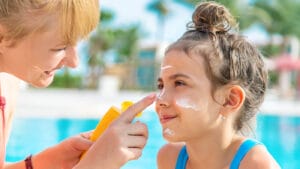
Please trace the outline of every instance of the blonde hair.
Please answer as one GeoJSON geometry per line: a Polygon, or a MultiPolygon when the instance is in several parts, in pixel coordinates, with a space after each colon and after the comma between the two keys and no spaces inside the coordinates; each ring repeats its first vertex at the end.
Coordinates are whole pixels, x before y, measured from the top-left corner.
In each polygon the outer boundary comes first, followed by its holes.
{"type": "Polygon", "coordinates": [[[99,16],[100,12],[98,0],[0,0],[0,24],[5,28],[6,32],[0,36],[6,39],[16,41],[34,32],[39,31],[44,31],[49,29],[49,21],[55,19],[59,19],[58,23],[61,29],[60,28],[63,43],[68,44],[74,45],[77,41],[86,37],[97,25],[99,21],[99,16]]]}

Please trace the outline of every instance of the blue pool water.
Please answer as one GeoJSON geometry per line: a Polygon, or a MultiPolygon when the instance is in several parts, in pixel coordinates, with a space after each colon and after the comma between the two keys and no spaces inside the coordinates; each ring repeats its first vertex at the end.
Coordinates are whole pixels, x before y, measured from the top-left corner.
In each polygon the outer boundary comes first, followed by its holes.
{"type": "MultiPolygon", "coordinates": [[[[68,137],[86,131],[91,130],[98,124],[98,119],[61,119],[21,118],[15,119],[13,128],[7,148],[7,153],[6,160],[12,162],[22,160],[29,154],[34,154],[68,137]]],[[[286,117],[282,116],[260,115],[258,118],[257,139],[264,143],[271,153],[279,163],[283,169],[295,169],[300,167],[300,117],[286,117]]],[[[156,155],[158,150],[165,142],[161,136],[161,128],[155,113],[153,112],[145,112],[139,120],[147,123],[149,130],[149,139],[142,156],[139,160],[129,162],[121,169],[154,169],[156,165],[156,155]]]]}

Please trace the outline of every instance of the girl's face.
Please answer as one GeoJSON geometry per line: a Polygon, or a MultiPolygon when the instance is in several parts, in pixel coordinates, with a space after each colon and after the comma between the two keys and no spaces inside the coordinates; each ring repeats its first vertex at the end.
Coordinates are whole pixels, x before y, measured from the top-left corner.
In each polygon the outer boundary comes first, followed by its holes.
{"type": "Polygon", "coordinates": [[[158,81],[158,87],[159,91],[156,103],[156,111],[158,114],[163,130],[163,136],[170,141],[186,141],[186,140],[204,136],[211,133],[217,126],[216,122],[219,117],[219,113],[220,105],[213,99],[211,91],[211,83],[205,72],[204,59],[191,53],[188,57],[183,51],[175,50],[171,50],[166,55],[162,63],[160,75],[158,81]]]}
{"type": "Polygon", "coordinates": [[[78,64],[78,58],[76,54],[75,47],[64,44],[62,44],[62,38],[60,37],[59,26],[56,24],[51,24],[51,28],[44,32],[37,32],[30,34],[22,39],[16,42],[16,44],[12,46],[8,46],[9,42],[0,41],[0,59],[2,63],[0,63],[1,70],[14,75],[27,82],[37,87],[45,87],[49,85],[52,81],[56,71],[57,70],[64,66],[72,67],[76,67],[78,64]]]}

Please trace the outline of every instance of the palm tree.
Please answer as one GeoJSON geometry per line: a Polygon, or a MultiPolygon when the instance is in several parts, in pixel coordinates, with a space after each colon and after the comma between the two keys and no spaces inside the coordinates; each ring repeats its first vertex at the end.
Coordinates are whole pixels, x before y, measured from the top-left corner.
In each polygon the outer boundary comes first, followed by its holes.
{"type": "MultiPolygon", "coordinates": [[[[269,56],[281,54],[286,53],[290,53],[290,56],[295,57],[299,57],[299,51],[298,47],[294,48],[293,46],[298,46],[299,46],[299,42],[300,32],[299,28],[300,24],[299,22],[300,16],[300,10],[299,12],[300,5],[300,1],[290,0],[283,0],[285,1],[277,0],[262,0],[254,2],[253,6],[260,11],[261,17],[258,17],[258,22],[260,22],[264,27],[272,38],[276,33],[282,37],[282,40],[279,46],[275,48],[277,53],[274,53],[274,47],[273,38],[270,39],[270,43],[266,47],[267,51],[269,56]],[[294,45],[292,42],[296,40],[296,45],[294,45]]],[[[279,80],[280,92],[281,96],[286,96],[286,93],[290,93],[291,83],[291,79],[297,85],[298,91],[300,84],[297,84],[297,80],[293,80],[291,76],[291,72],[279,71],[279,78],[277,79],[277,72],[275,76],[277,80],[279,80]],[[286,88],[283,86],[287,86],[286,88]]],[[[299,71],[298,73],[298,78],[300,79],[299,71]]],[[[294,74],[296,78],[297,74],[294,74]]]]}
{"type": "Polygon", "coordinates": [[[116,62],[129,62],[134,59],[137,52],[137,44],[139,37],[139,27],[136,25],[132,25],[127,27],[117,28],[111,28],[111,21],[113,20],[114,16],[113,12],[106,10],[102,10],[100,21],[101,21],[101,27],[98,26],[95,32],[91,36],[89,40],[89,55],[88,61],[89,71],[86,82],[86,86],[90,88],[97,88],[99,79],[102,74],[104,69],[106,68],[106,64],[103,56],[109,51],[114,51],[116,54],[116,62]]]}
{"type": "Polygon", "coordinates": [[[92,88],[96,88],[98,85],[98,80],[101,74],[103,67],[104,64],[102,56],[104,51],[108,50],[111,47],[112,41],[111,31],[102,29],[102,25],[104,27],[110,23],[113,19],[115,14],[111,11],[107,10],[101,10],[101,13],[99,23],[101,22],[101,27],[99,27],[100,23],[97,28],[95,32],[93,32],[88,42],[89,47],[88,64],[88,73],[85,79],[85,87],[92,88]]]}
{"type": "Polygon", "coordinates": [[[283,40],[280,48],[280,52],[285,52],[286,49],[287,51],[288,42],[290,41],[290,37],[293,36],[300,38],[300,31],[299,27],[300,25],[299,21],[300,17],[300,13],[299,9],[300,7],[300,3],[299,1],[287,0],[282,1],[280,0],[261,0],[259,1],[255,1],[253,5],[255,7],[257,15],[257,21],[262,24],[267,31],[270,35],[278,34],[282,36],[283,40]]]}
{"type": "Polygon", "coordinates": [[[148,4],[147,8],[150,12],[151,11],[157,15],[157,40],[163,40],[164,36],[164,30],[166,19],[166,18],[170,12],[170,9],[168,8],[166,0],[155,0],[155,1],[148,4]]]}

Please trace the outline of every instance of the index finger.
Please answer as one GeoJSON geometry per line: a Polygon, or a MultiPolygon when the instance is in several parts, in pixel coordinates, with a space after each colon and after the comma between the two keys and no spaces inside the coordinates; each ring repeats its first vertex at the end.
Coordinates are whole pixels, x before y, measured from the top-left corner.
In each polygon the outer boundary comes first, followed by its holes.
{"type": "Polygon", "coordinates": [[[120,115],[119,120],[129,123],[131,123],[137,114],[142,111],[153,103],[156,97],[156,94],[154,93],[151,94],[145,97],[136,103],[131,106],[124,112],[120,115]]]}

